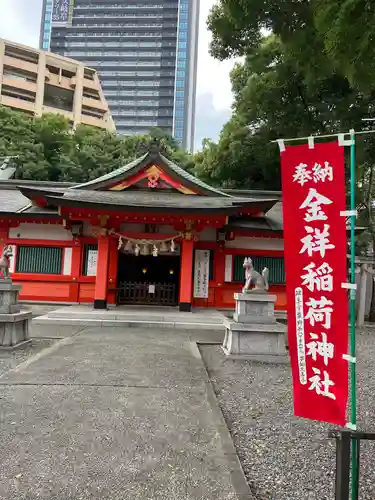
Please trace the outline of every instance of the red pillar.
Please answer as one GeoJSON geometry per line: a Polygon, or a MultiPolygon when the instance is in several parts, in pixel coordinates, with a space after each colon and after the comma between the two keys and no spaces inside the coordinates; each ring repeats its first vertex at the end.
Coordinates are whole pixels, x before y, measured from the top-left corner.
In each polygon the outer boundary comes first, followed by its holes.
{"type": "Polygon", "coordinates": [[[110,242],[110,237],[106,235],[104,236],[98,236],[98,254],[97,267],[95,288],[94,307],[96,309],[107,309],[107,296],[108,286],[109,266],[110,242]]]}
{"type": "Polygon", "coordinates": [[[183,238],[181,248],[181,265],[180,282],[179,303],[179,307],[180,311],[190,312],[191,310],[192,295],[193,283],[193,265],[194,243],[192,239],[188,240],[183,238]]]}
{"type": "Polygon", "coordinates": [[[224,284],[225,280],[225,253],[223,248],[219,245],[218,245],[215,250],[214,263],[214,280],[219,288],[221,286],[224,284]]]}
{"type": "Polygon", "coordinates": [[[79,279],[81,275],[82,257],[82,251],[83,247],[82,247],[80,238],[76,237],[74,241],[74,246],[72,249],[72,259],[71,274],[73,282],[71,286],[70,299],[73,302],[79,302],[79,279]]]}
{"type": "Polygon", "coordinates": [[[109,267],[108,284],[109,282],[108,289],[108,303],[114,305],[116,304],[117,273],[118,273],[118,243],[117,239],[111,238],[110,242],[109,257],[109,267]]]}

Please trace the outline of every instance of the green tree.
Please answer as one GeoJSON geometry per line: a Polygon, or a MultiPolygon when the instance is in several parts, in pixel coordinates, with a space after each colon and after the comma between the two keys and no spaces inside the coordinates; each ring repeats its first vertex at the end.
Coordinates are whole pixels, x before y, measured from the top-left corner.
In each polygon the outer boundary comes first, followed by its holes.
{"type": "Polygon", "coordinates": [[[358,129],[363,126],[362,118],[368,114],[372,107],[371,99],[352,88],[348,80],[333,72],[322,75],[313,81],[305,77],[304,69],[295,64],[294,56],[279,38],[273,35],[264,38],[260,46],[247,55],[243,63],[238,63],[232,71],[231,78],[234,97],[233,115],[228,124],[224,126],[217,145],[206,142],[204,148],[196,157],[196,173],[217,184],[228,185],[235,187],[270,189],[280,189],[280,177],[278,148],[270,142],[281,137],[293,137],[333,133],[341,130],[358,129]]]}
{"type": "Polygon", "coordinates": [[[182,149],[177,141],[161,130],[155,128],[147,135],[120,136],[104,130],[83,125],[79,125],[73,133],[67,119],[60,115],[48,114],[38,117],[31,117],[24,113],[0,105],[0,156],[17,155],[16,161],[17,166],[16,177],[22,179],[59,181],[84,182],[100,176],[120,167],[145,153],[154,140],[158,141],[164,154],[184,168],[192,169],[194,165],[194,157],[182,149]]]}
{"type": "Polygon", "coordinates": [[[234,56],[241,56],[249,54],[261,44],[266,30],[279,37],[294,59],[296,66],[303,70],[306,77],[315,78],[332,71],[348,79],[350,83],[365,92],[372,92],[375,73],[375,4],[370,0],[312,0],[308,1],[294,0],[219,0],[210,13],[207,24],[213,35],[211,50],[213,55],[221,60],[234,56]]]}
{"type": "Polygon", "coordinates": [[[351,83],[368,92],[373,91],[375,74],[375,3],[370,0],[313,0],[312,7],[316,29],[333,66],[347,76],[351,83]]]}

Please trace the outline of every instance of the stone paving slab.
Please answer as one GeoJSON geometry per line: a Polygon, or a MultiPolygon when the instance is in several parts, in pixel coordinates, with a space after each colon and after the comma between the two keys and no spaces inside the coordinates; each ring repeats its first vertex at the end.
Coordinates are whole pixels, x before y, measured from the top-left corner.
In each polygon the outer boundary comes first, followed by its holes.
{"type": "Polygon", "coordinates": [[[82,331],[86,327],[83,325],[74,326],[76,325],[69,326],[63,325],[45,325],[39,324],[33,319],[31,327],[31,338],[43,338],[58,339],[73,336],[82,331]]]}
{"type": "Polygon", "coordinates": [[[224,331],[223,323],[224,315],[220,312],[214,309],[194,309],[191,313],[179,312],[177,308],[165,307],[148,307],[126,306],[115,307],[108,310],[96,310],[88,305],[73,305],[53,310],[35,319],[34,323],[42,325],[75,325],[105,327],[118,326],[130,328],[175,329],[180,329],[203,330],[203,329],[224,331]]]}
{"type": "Polygon", "coordinates": [[[60,308],[57,308],[47,312],[48,318],[60,318],[97,319],[95,318],[113,320],[117,319],[142,320],[146,319],[152,321],[156,319],[159,321],[182,321],[206,323],[222,323],[223,318],[223,314],[215,309],[203,308],[194,309],[190,312],[180,312],[177,307],[169,307],[125,306],[112,307],[108,310],[93,309],[92,305],[73,305],[60,308]]]}
{"type": "Polygon", "coordinates": [[[110,327],[137,328],[166,329],[180,329],[203,330],[213,330],[224,331],[224,325],[217,323],[194,323],[190,321],[183,322],[179,321],[166,321],[161,319],[153,321],[148,319],[140,320],[116,319],[109,320],[95,319],[70,319],[69,317],[63,318],[50,318],[46,316],[40,316],[34,319],[34,324],[39,325],[51,326],[52,327],[56,325],[61,326],[74,326],[79,325],[83,327],[86,326],[101,327],[105,328],[110,327]]]}
{"type": "Polygon", "coordinates": [[[40,358],[38,362],[30,364],[27,369],[9,373],[0,378],[0,384],[8,383],[35,384],[81,384],[112,385],[124,385],[150,387],[196,387],[203,388],[204,384],[203,378],[204,370],[203,366],[192,361],[189,344],[175,346],[170,343],[160,341],[156,344],[141,341],[116,343],[115,339],[109,342],[108,338],[95,337],[95,343],[86,338],[72,338],[48,355],[40,358]]]}
{"type": "Polygon", "coordinates": [[[8,387],[1,388],[2,413],[7,416],[2,424],[0,458],[2,472],[0,482],[0,499],[37,499],[45,500],[60,499],[143,500],[148,499],[173,500],[178,499],[233,500],[237,498],[229,478],[230,472],[221,454],[219,438],[211,419],[210,407],[201,394],[193,392],[182,394],[178,391],[130,388],[48,386],[8,387]]]}
{"type": "MultiPolygon", "coordinates": [[[[55,341],[52,339],[34,339],[28,344],[24,345],[20,348],[9,351],[0,350],[0,376],[6,373],[15,368],[20,364],[24,362],[29,359],[35,359],[35,356],[49,347],[52,346],[55,341]]],[[[0,401],[0,409],[1,407],[1,399],[0,401]]]]}
{"type": "Polygon", "coordinates": [[[110,327],[102,328],[89,326],[80,331],[79,335],[76,340],[80,342],[80,339],[89,338],[95,339],[98,336],[105,341],[148,343],[162,343],[166,344],[166,350],[171,343],[175,346],[181,345],[187,342],[196,341],[203,343],[222,343],[225,334],[219,330],[180,329],[175,331],[167,329],[138,328],[118,327],[110,327]]]}
{"type": "Polygon", "coordinates": [[[0,400],[2,416],[2,427],[0,433],[0,500],[90,500],[246,500],[250,498],[241,480],[241,471],[221,436],[222,422],[212,404],[206,369],[190,343],[192,332],[181,331],[181,337],[169,331],[105,329],[87,328],[72,336],[63,338],[0,377],[0,400]]]}

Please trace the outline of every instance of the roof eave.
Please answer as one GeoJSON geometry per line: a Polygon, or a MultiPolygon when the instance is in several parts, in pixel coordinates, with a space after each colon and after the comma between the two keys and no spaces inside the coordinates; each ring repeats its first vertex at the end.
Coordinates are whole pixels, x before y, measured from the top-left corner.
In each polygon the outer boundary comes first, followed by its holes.
{"type": "Polygon", "coordinates": [[[108,211],[119,211],[146,212],[154,212],[158,211],[161,213],[165,212],[186,213],[194,214],[195,213],[198,215],[203,213],[207,214],[224,215],[233,215],[237,214],[240,207],[233,206],[229,207],[207,207],[193,208],[195,207],[176,207],[161,205],[163,204],[150,206],[129,204],[120,204],[98,203],[85,201],[66,199],[63,197],[47,196],[46,198],[50,205],[55,206],[67,206],[77,208],[89,208],[108,211]]]}

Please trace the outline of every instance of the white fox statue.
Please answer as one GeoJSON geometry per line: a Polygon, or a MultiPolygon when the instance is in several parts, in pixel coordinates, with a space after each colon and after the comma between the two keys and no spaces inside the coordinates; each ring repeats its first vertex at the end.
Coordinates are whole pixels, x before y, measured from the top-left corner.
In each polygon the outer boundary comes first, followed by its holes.
{"type": "Polygon", "coordinates": [[[261,274],[254,269],[253,264],[251,258],[245,258],[243,265],[245,272],[245,277],[246,281],[242,291],[243,293],[258,292],[266,292],[269,288],[269,284],[268,280],[269,272],[268,268],[264,268],[261,274]],[[255,286],[251,289],[251,285],[255,286]]]}

